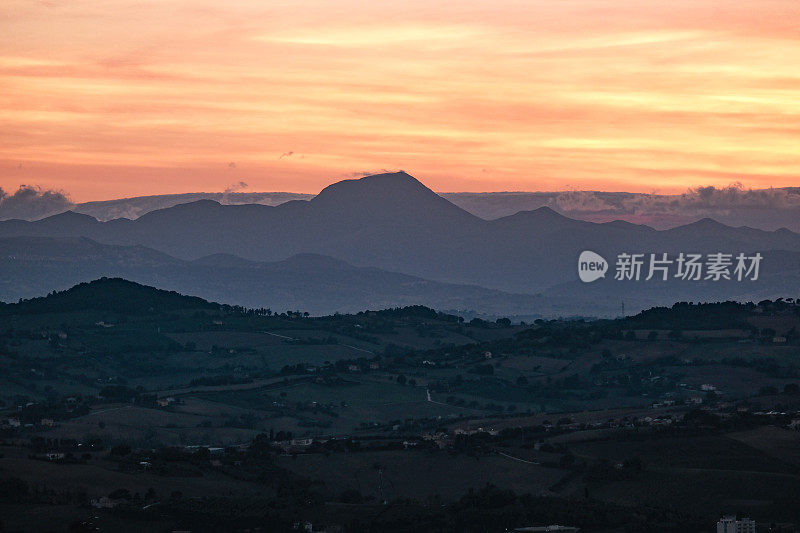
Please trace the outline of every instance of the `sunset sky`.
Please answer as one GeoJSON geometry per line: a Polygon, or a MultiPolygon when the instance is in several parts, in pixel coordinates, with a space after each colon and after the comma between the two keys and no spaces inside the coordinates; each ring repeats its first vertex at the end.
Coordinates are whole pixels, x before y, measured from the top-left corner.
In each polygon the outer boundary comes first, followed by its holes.
{"type": "Polygon", "coordinates": [[[221,191],[241,181],[252,191],[316,192],[331,182],[367,172],[404,169],[437,191],[548,190],[576,189],[681,192],[692,186],[741,183],[754,188],[800,184],[800,0],[661,0],[435,1],[95,0],[2,1],[0,13],[0,187],[13,192],[21,183],[64,190],[76,201],[172,192],[221,191]]]}

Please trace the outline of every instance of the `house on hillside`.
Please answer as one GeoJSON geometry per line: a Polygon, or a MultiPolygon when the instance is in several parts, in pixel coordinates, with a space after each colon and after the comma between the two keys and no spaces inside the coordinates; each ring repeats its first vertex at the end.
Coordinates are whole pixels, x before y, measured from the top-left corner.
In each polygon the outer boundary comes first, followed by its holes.
{"type": "Polygon", "coordinates": [[[308,449],[316,441],[312,438],[294,438],[290,440],[279,441],[277,444],[285,453],[293,453],[302,452],[308,449]]]}
{"type": "Polygon", "coordinates": [[[548,526],[534,526],[517,528],[513,530],[516,533],[548,533],[552,532],[565,533],[575,533],[581,530],[579,528],[571,526],[550,525],[548,526]]]}
{"type": "Polygon", "coordinates": [[[107,509],[114,508],[124,501],[122,500],[116,500],[104,496],[90,501],[92,507],[100,509],[107,509]]]}
{"type": "Polygon", "coordinates": [[[756,533],[756,522],[748,518],[737,519],[736,516],[725,516],[717,522],[717,533],[756,533]]]}
{"type": "Polygon", "coordinates": [[[159,407],[167,407],[175,403],[175,401],[176,401],[174,397],[168,397],[164,398],[160,398],[156,400],[157,403],[159,407]]]}
{"type": "Polygon", "coordinates": [[[443,449],[453,444],[453,440],[447,433],[441,432],[437,432],[435,433],[426,433],[422,435],[423,440],[427,441],[431,441],[435,443],[439,449],[443,449]]]}

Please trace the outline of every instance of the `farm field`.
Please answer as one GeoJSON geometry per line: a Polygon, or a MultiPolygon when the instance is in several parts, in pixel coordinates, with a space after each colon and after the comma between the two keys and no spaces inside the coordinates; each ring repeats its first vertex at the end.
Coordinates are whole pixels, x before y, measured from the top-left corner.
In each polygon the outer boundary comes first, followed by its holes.
{"type": "Polygon", "coordinates": [[[774,458],[778,458],[791,464],[795,467],[800,467],[800,432],[772,426],[764,426],[759,428],[741,432],[731,433],[729,437],[761,451],[774,458]]]}
{"type": "Polygon", "coordinates": [[[457,498],[472,488],[477,490],[488,483],[508,488],[519,492],[536,494],[545,492],[566,475],[566,471],[518,462],[499,455],[493,455],[477,458],[461,456],[452,457],[443,451],[423,451],[402,450],[387,452],[366,452],[359,454],[313,455],[301,455],[294,458],[279,457],[278,465],[309,477],[314,477],[324,482],[324,493],[333,498],[345,490],[356,490],[364,496],[380,501],[382,491],[383,499],[412,498],[422,501],[435,496],[447,499],[457,498]]]}
{"type": "Polygon", "coordinates": [[[589,483],[588,489],[591,496],[623,505],[657,505],[661,502],[669,501],[670,505],[694,513],[701,514],[709,509],[719,510],[719,514],[741,513],[741,516],[750,516],[763,521],[768,516],[774,521],[796,523],[800,518],[800,512],[795,504],[797,492],[800,488],[800,478],[780,473],[742,472],[728,470],[686,469],[656,470],[643,473],[639,478],[607,482],[589,483]]]}

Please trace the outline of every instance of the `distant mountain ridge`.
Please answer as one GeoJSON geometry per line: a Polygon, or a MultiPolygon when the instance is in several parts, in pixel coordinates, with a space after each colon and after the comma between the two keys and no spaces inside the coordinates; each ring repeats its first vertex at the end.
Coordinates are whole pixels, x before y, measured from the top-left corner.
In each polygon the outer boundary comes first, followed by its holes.
{"type": "Polygon", "coordinates": [[[135,219],[151,211],[168,208],[177,205],[205,199],[233,205],[249,204],[277,205],[293,200],[308,200],[316,195],[310,194],[283,192],[233,192],[211,193],[199,192],[201,193],[187,193],[156,195],[100,201],[83,202],[74,206],[73,210],[80,213],[89,215],[100,220],[111,220],[117,218],[135,219]]]}
{"type": "Polygon", "coordinates": [[[312,253],[334,257],[357,266],[370,266],[446,283],[476,285],[508,292],[533,294],[576,279],[576,258],[586,248],[610,258],[621,252],[744,252],[780,250],[800,252],[800,235],[786,230],[770,232],[703,221],[663,231],[635,224],[600,224],[571,219],[545,207],[489,221],[472,215],[439,196],[406,173],[399,172],[334,183],[310,201],[291,201],[277,206],[251,205],[223,205],[206,199],[148,213],[136,220],[118,219],[102,223],[90,217],[69,212],[35,222],[11,221],[0,222],[0,236],[86,237],[105,244],[145,246],[185,260],[223,253],[254,261],[278,262],[297,254],[312,253]]]}
{"type": "MultiPolygon", "coordinates": [[[[510,192],[439,192],[440,196],[479,218],[492,220],[541,207],[548,207],[570,218],[602,223],[620,220],[635,224],[644,224],[659,229],[669,229],[708,217],[728,225],[745,226],[772,231],[784,227],[800,233],[800,187],[789,187],[750,190],[736,185],[726,187],[698,187],[681,194],[666,194],[594,191],[510,192]]],[[[257,204],[274,206],[291,201],[313,199],[315,194],[283,192],[261,192],[183,193],[123,198],[74,204],[62,193],[55,191],[45,191],[51,194],[29,195],[25,201],[4,202],[0,197],[0,221],[16,218],[35,220],[69,209],[105,221],[121,218],[135,219],[149,212],[203,199],[213,200],[225,205],[257,204]]]]}
{"type": "Polygon", "coordinates": [[[794,275],[800,271],[800,235],[787,230],[769,231],[729,226],[707,219],[664,231],[626,222],[596,223],[572,219],[544,207],[488,221],[470,214],[432,191],[402,171],[334,183],[310,200],[291,201],[278,205],[224,205],[211,200],[201,200],[148,213],[135,220],[119,219],[103,222],[71,211],[33,222],[15,220],[0,222],[0,239],[4,239],[3,250],[15,248],[21,255],[34,253],[35,239],[14,248],[13,238],[77,239],[86,257],[69,256],[68,243],[39,247],[40,267],[27,262],[27,271],[19,271],[20,261],[9,260],[7,275],[0,277],[7,297],[41,292],[43,281],[63,288],[67,282],[85,281],[87,275],[115,275],[224,302],[260,307],[270,301],[314,312],[347,311],[420,303],[441,309],[479,309],[500,314],[608,314],[625,299],[631,309],[671,303],[678,297],[690,299],[794,296],[797,291],[794,275]],[[613,283],[613,264],[618,253],[756,253],[764,254],[764,280],[756,284],[665,282],[613,283]],[[608,278],[589,285],[577,281],[577,258],[584,249],[599,253],[612,264],[608,278]],[[30,277],[39,270],[41,279],[30,277]]]}

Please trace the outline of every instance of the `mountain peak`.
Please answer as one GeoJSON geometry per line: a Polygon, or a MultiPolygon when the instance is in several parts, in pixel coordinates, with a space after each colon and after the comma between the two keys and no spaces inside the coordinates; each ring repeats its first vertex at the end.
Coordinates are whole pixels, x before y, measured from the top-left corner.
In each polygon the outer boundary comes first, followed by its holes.
{"type": "Polygon", "coordinates": [[[197,219],[202,219],[214,215],[218,215],[223,206],[218,201],[207,199],[198,200],[176,205],[169,207],[148,212],[136,220],[144,223],[168,219],[177,215],[197,219]]]}
{"type": "Polygon", "coordinates": [[[359,213],[372,215],[383,219],[400,217],[407,220],[423,217],[443,217],[454,223],[466,223],[479,219],[438,195],[415,178],[403,171],[366,176],[361,178],[344,180],[333,184],[322,190],[316,197],[309,201],[310,205],[343,213],[359,213]]]}
{"type": "Polygon", "coordinates": [[[220,208],[222,204],[216,200],[208,199],[200,199],[193,201],[176,205],[168,209],[172,209],[177,212],[183,210],[187,211],[192,210],[211,210],[220,208]]]}
{"type": "Polygon", "coordinates": [[[346,262],[327,255],[312,253],[300,253],[273,264],[296,268],[300,267],[307,268],[349,269],[357,269],[354,266],[346,262]]]}
{"type": "Polygon", "coordinates": [[[325,187],[311,202],[321,203],[333,198],[338,198],[342,196],[368,196],[389,197],[399,194],[417,194],[422,193],[437,196],[434,192],[423,185],[420,181],[403,171],[371,175],[360,178],[344,180],[325,187]]]}
{"type": "Polygon", "coordinates": [[[603,225],[609,227],[624,229],[633,229],[651,231],[655,231],[653,228],[645,224],[639,224],[633,223],[629,221],[620,219],[614,219],[616,220],[600,223],[603,225]]]}
{"type": "Polygon", "coordinates": [[[492,222],[505,223],[516,223],[520,221],[551,224],[558,223],[571,223],[577,221],[561,214],[547,206],[542,206],[535,209],[519,211],[515,214],[500,218],[492,222]]]}
{"type": "Polygon", "coordinates": [[[251,261],[232,254],[224,253],[216,253],[199,258],[192,261],[193,264],[214,267],[236,267],[240,268],[253,266],[258,264],[257,262],[251,261]]]}
{"type": "Polygon", "coordinates": [[[674,228],[674,230],[688,229],[692,231],[699,230],[708,230],[727,229],[731,229],[730,227],[717,221],[709,217],[705,217],[694,222],[681,226],[674,228]]]}
{"type": "Polygon", "coordinates": [[[549,216],[561,218],[564,218],[564,216],[551,208],[547,206],[542,206],[531,211],[531,212],[536,214],[540,216],[549,216]]]}
{"type": "Polygon", "coordinates": [[[58,224],[82,223],[91,222],[97,222],[97,219],[89,215],[79,213],[69,210],[41,219],[39,222],[53,223],[58,224]]]}

